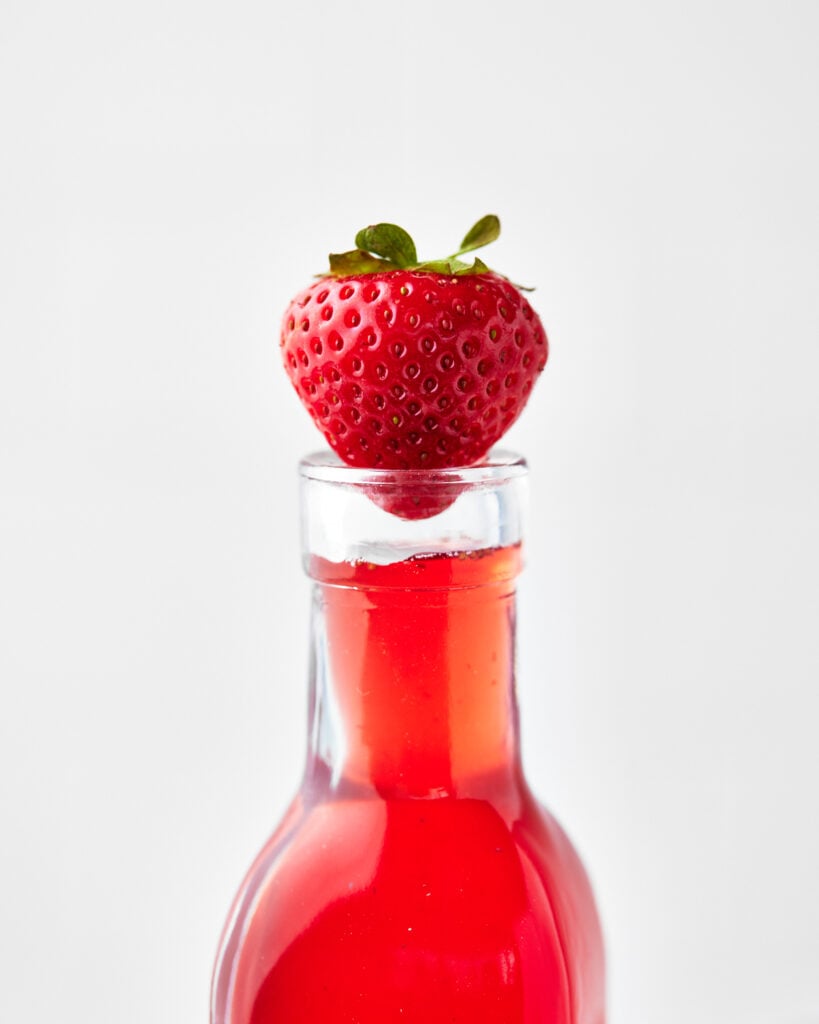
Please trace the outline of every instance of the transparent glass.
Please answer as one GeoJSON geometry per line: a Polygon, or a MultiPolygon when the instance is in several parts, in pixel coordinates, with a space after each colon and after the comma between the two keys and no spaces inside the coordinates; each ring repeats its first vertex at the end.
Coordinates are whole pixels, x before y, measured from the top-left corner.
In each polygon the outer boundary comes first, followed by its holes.
{"type": "Polygon", "coordinates": [[[520,569],[526,466],[515,456],[496,452],[484,465],[457,470],[388,472],[350,469],[324,453],[301,463],[304,564],[314,583],[312,612],[309,746],[303,783],[288,812],[253,864],[236,898],[222,938],[213,980],[212,1024],[598,1024],[605,1022],[603,948],[598,918],[586,874],[566,835],[529,790],[521,768],[515,688],[515,579],[520,569]]]}

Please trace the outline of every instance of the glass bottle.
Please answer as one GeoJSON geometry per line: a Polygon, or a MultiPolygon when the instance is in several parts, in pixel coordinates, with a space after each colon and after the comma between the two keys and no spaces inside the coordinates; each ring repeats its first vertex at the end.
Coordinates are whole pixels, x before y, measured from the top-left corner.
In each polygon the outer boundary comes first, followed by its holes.
{"type": "Polygon", "coordinates": [[[236,898],[222,938],[213,981],[211,1024],[605,1024],[603,946],[593,896],[583,867],[560,825],[533,798],[521,769],[515,691],[515,580],[521,565],[521,518],[527,468],[522,460],[500,452],[478,467],[429,472],[360,470],[342,466],[328,452],[301,464],[302,514],[305,566],[314,583],[312,612],[309,747],[303,783],[288,812],[253,864],[236,898]]]}

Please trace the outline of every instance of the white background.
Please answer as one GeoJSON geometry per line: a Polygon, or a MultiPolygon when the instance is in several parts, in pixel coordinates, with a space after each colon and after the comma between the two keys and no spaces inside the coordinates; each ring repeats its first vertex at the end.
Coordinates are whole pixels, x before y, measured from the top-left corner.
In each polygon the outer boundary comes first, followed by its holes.
{"type": "Polygon", "coordinates": [[[210,965],[233,890],[298,782],[304,746],[308,590],[298,563],[295,461],[320,441],[278,366],[277,325],[287,300],[367,223],[386,218],[408,226],[426,257],[444,255],[482,213],[499,212],[505,233],[484,258],[534,292],[554,353],[529,409],[507,439],[533,466],[528,568],[521,592],[521,694],[529,778],[574,835],[596,883],[609,943],[611,1024],[813,1024],[819,1020],[819,616],[818,582],[819,344],[819,6],[815,2],[535,3],[246,3],[4,1],[0,20],[0,1020],[17,1024],[192,1024],[206,1020],[210,965]]]}

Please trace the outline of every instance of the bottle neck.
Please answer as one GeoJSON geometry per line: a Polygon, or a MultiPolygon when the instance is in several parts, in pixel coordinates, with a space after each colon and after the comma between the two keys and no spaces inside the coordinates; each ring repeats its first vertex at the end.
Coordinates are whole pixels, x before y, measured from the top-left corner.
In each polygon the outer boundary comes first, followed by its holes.
{"type": "Polygon", "coordinates": [[[417,557],[389,565],[328,563],[316,558],[310,572],[314,576],[312,714],[308,780],[320,787],[376,790],[384,798],[481,795],[514,784],[520,777],[514,674],[515,654],[514,580],[521,560],[518,545],[486,551],[417,557]]]}

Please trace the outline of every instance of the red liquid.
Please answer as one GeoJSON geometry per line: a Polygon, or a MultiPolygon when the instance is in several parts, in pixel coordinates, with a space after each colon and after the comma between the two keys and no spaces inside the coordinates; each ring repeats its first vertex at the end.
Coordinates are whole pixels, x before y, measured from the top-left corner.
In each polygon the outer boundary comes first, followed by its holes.
{"type": "Polygon", "coordinates": [[[303,791],[248,875],[227,930],[215,988],[215,1024],[604,1024],[602,943],[593,898],[582,866],[560,827],[531,797],[518,766],[513,688],[513,582],[520,556],[516,547],[470,556],[440,555],[387,566],[314,564],[312,573],[322,584],[326,656],[340,730],[333,766],[313,755],[303,791]]]}

